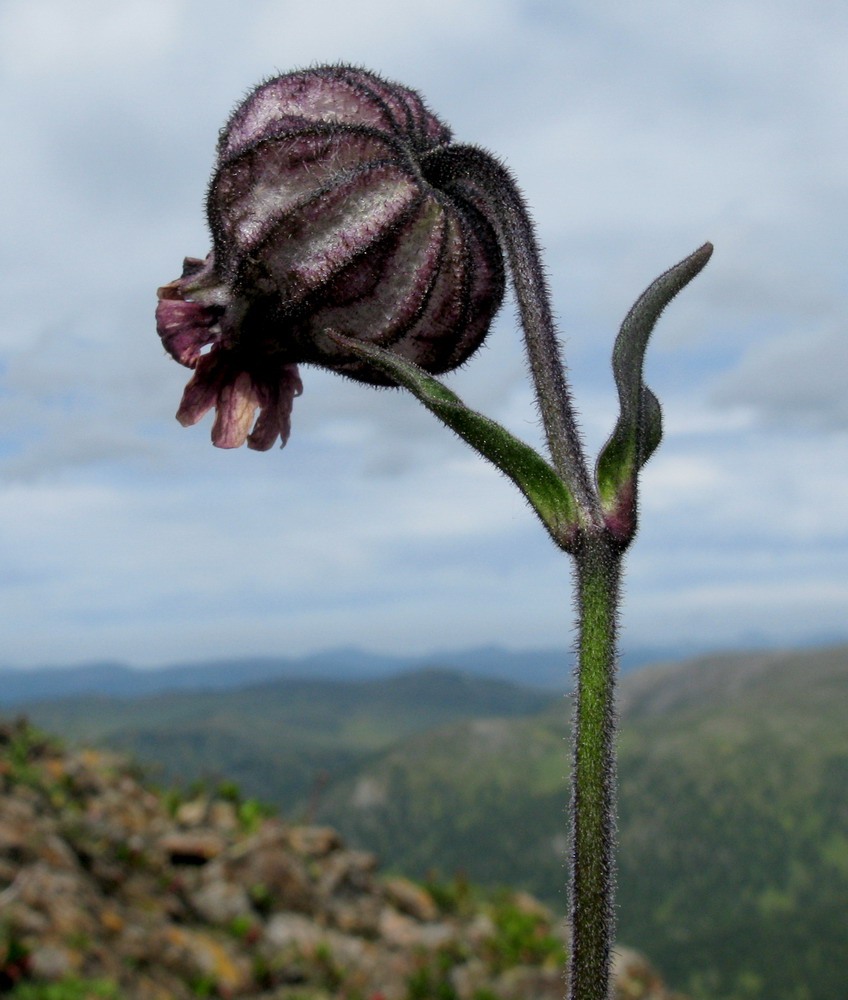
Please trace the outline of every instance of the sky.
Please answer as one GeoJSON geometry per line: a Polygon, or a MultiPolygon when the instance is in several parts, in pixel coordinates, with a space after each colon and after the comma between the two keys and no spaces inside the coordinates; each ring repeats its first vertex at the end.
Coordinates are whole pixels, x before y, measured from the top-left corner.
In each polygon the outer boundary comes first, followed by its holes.
{"type": "MultiPolygon", "coordinates": [[[[306,368],[288,447],[266,453],[212,448],[209,418],[186,430],[173,419],[188,373],[164,354],[154,328],[155,289],[179,275],[183,256],[204,257],[210,248],[203,206],[218,130],[250,87],[272,74],[329,62],[356,63],[420,91],[460,142],[481,144],[510,164],[535,216],[586,446],[594,457],[618,412],[608,361],[620,320],[650,280],[709,239],[717,249],[707,268],[663,314],[648,352],[645,377],[664,405],[666,437],[643,476],[641,530],[627,560],[623,637],[625,648],[782,646],[848,639],[848,392],[848,286],[845,245],[848,228],[848,7],[840,0],[648,0],[634,5],[604,0],[436,0],[413,6],[386,0],[248,0],[239,4],[212,0],[0,0],[0,128],[4,137],[0,291],[0,664],[21,667],[113,659],[140,666],[240,655],[297,655],[346,645],[405,655],[499,643],[512,648],[568,647],[573,640],[570,566],[512,487],[409,397],[306,368]]],[[[535,445],[541,442],[512,301],[503,306],[480,353],[446,381],[463,399],[535,445]]]]}

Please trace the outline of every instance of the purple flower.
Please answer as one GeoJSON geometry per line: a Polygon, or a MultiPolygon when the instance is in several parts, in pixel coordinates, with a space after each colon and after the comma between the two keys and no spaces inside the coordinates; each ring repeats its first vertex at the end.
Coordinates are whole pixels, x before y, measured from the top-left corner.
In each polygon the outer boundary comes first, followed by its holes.
{"type": "Polygon", "coordinates": [[[176,415],[183,425],[194,424],[214,406],[218,410],[211,437],[217,446],[265,449],[288,438],[293,399],[303,391],[297,364],[315,364],[373,385],[391,385],[389,378],[343,348],[332,334],[385,347],[436,375],[458,367],[481,345],[504,294],[503,260],[494,223],[481,201],[442,181],[440,161],[452,148],[450,130],[429,111],[417,93],[362,70],[333,65],[284,75],[260,85],[235,112],[219,138],[217,162],[206,204],[214,248],[205,261],[187,257],[181,277],[158,290],[157,330],[168,353],[194,371],[176,415]]]}

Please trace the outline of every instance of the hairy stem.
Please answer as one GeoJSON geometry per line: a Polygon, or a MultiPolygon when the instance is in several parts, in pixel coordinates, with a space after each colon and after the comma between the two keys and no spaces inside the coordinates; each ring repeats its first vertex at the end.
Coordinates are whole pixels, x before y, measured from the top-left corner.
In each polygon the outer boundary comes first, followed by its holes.
{"type": "Polygon", "coordinates": [[[608,1000],[610,988],[610,959],[614,933],[615,841],[615,762],[614,745],[616,720],[613,702],[616,664],[616,620],[620,580],[621,554],[605,532],[584,532],[576,555],[577,597],[580,616],[578,682],[573,738],[572,821],[570,911],[572,933],[568,1000],[608,1000]]]}
{"type": "Polygon", "coordinates": [[[509,171],[490,154],[476,147],[454,145],[436,150],[425,158],[425,174],[439,186],[451,189],[478,206],[498,230],[498,237],[508,262],[525,338],[530,368],[553,466],[572,492],[585,523],[597,526],[602,522],[600,507],[583,452],[551,308],[548,286],[532,222],[524,200],[509,171]]]}

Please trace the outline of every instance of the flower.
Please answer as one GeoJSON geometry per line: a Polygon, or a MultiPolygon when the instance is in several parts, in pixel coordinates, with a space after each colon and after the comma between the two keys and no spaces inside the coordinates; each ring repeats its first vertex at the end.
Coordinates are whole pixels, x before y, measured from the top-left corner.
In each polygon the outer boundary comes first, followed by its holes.
{"type": "Polygon", "coordinates": [[[334,335],[381,346],[437,375],[458,367],[480,346],[503,297],[504,265],[495,225],[486,215],[486,206],[439,180],[438,157],[451,148],[451,131],[427,109],[418,93],[363,70],[342,66],[328,66],[283,75],[259,85],[237,109],[222,132],[207,201],[213,247],[205,261],[187,257],[181,277],[158,289],[157,331],[169,355],[194,371],[176,416],[183,425],[192,425],[214,406],[217,412],[211,438],[216,446],[267,449],[288,438],[293,399],[303,391],[297,364],[319,365],[371,385],[393,384],[388,377],[346,350],[334,335]]]}

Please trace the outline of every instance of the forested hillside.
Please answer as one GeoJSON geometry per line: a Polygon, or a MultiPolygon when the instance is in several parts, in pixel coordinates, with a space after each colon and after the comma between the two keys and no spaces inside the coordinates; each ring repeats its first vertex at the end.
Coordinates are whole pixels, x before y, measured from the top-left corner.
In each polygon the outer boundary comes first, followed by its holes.
{"type": "MultiPolygon", "coordinates": [[[[636,674],[621,685],[619,935],[652,953],[673,984],[700,997],[733,1000],[825,1000],[848,993],[848,920],[848,655],[841,649],[795,654],[718,658],[636,674]]],[[[338,822],[352,839],[369,839],[385,857],[409,872],[422,873],[432,866],[468,872],[470,878],[521,884],[556,906],[563,906],[566,748],[562,737],[566,708],[562,703],[533,718],[470,721],[408,739],[327,795],[321,814],[338,822]]]]}
{"type": "MultiPolygon", "coordinates": [[[[620,936],[650,953],[675,987],[709,1000],[827,1000],[848,995],[848,925],[848,648],[720,657],[642,670],[623,678],[620,689],[620,936]]],[[[417,877],[460,872],[481,883],[519,886],[564,910],[569,702],[508,685],[435,670],[372,684],[269,685],[221,694],[181,695],[131,701],[63,702],[33,708],[33,716],[60,732],[99,738],[140,752],[165,766],[161,776],[235,775],[249,794],[276,801],[289,816],[332,822],[353,843],[373,848],[391,867],[417,877]]]]}

